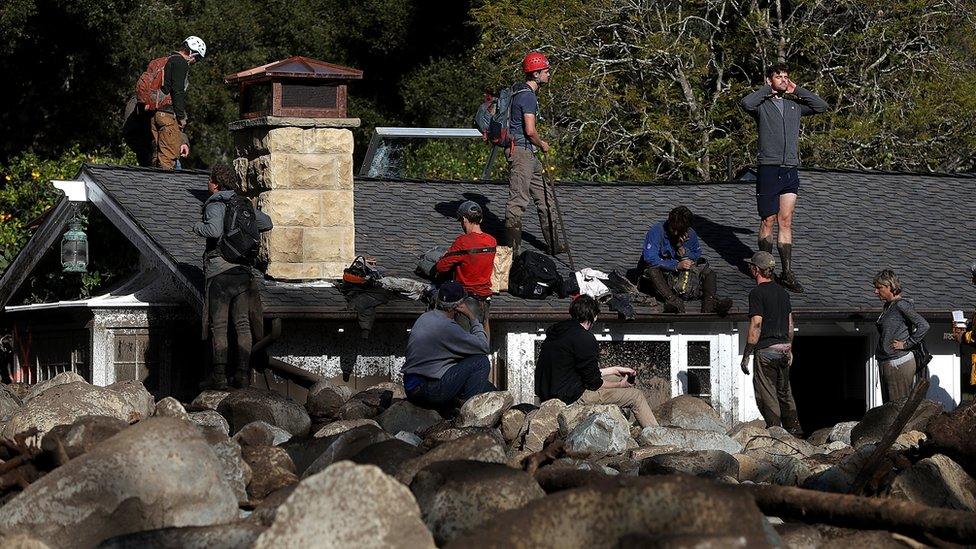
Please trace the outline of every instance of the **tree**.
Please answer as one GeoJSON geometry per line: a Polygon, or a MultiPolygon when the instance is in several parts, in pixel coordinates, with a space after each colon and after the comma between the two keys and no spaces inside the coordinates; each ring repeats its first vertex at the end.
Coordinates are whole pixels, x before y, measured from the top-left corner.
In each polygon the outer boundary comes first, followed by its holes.
{"type": "Polygon", "coordinates": [[[961,0],[830,1],[822,0],[691,0],[525,0],[517,2],[487,1],[472,13],[483,34],[476,55],[514,68],[521,54],[534,48],[551,55],[554,66],[552,82],[544,91],[543,107],[550,111],[550,130],[571,157],[574,171],[592,178],[654,179],[724,179],[726,163],[739,167],[749,164],[755,149],[755,125],[738,107],[738,100],[761,82],[764,66],[784,59],[793,66],[793,76],[830,102],[832,110],[806,123],[801,149],[809,165],[914,170],[960,170],[974,167],[972,117],[958,115],[972,110],[971,86],[976,76],[972,53],[976,7],[961,0]]]}

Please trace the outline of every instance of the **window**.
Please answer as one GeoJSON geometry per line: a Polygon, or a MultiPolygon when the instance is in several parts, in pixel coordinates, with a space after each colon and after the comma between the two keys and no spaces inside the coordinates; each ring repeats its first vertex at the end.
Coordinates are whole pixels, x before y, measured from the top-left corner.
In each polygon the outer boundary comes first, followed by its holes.
{"type": "Polygon", "coordinates": [[[686,384],[686,393],[691,395],[698,396],[710,401],[712,393],[711,386],[712,341],[687,341],[686,346],[687,357],[686,384]]]}
{"type": "Polygon", "coordinates": [[[132,329],[118,330],[113,332],[114,350],[113,360],[116,380],[133,380],[146,381],[151,373],[155,373],[159,365],[159,357],[158,346],[150,335],[148,330],[132,329]]]}

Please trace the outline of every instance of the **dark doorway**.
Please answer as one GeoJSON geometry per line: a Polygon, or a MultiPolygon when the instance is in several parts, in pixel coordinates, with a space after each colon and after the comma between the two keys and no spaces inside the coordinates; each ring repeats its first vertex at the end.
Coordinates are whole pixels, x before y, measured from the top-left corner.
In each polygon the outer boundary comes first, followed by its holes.
{"type": "Polygon", "coordinates": [[[791,372],[791,382],[800,422],[805,432],[809,434],[818,429],[832,426],[839,422],[860,420],[866,410],[866,384],[865,365],[870,355],[868,338],[861,336],[842,336],[832,337],[810,336],[796,336],[793,342],[794,363],[791,372]]]}

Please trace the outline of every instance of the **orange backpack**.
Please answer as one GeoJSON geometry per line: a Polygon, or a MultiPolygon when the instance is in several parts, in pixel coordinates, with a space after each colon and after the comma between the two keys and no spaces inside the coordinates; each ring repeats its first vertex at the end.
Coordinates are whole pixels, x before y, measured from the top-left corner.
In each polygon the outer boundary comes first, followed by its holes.
{"type": "Polygon", "coordinates": [[[139,78],[136,84],[136,96],[138,102],[143,104],[148,111],[155,111],[161,108],[172,104],[172,100],[169,94],[164,94],[161,89],[164,81],[164,70],[169,56],[154,59],[150,61],[145,71],[139,78]]]}

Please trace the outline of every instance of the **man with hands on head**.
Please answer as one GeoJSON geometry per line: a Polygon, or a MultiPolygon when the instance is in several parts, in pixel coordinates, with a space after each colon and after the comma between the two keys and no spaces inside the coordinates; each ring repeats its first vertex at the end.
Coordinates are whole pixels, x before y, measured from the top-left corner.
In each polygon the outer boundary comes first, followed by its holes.
{"type": "Polygon", "coordinates": [[[749,358],[755,355],[755,370],[753,381],[757,405],[767,427],[780,426],[798,437],[802,434],[790,383],[790,369],[793,359],[791,346],[793,335],[793,318],[789,293],[773,280],[775,261],[770,252],[760,251],[747,260],[751,274],[758,285],[749,293],[749,310],[750,324],[745,348],[743,352],[741,366],[743,373],[750,375],[749,358]]]}
{"type": "Polygon", "coordinates": [[[782,264],[782,271],[778,282],[792,292],[803,292],[803,287],[796,279],[792,269],[792,251],[793,247],[792,220],[799,188],[798,168],[799,164],[798,143],[801,117],[826,112],[828,104],[817,95],[795,84],[790,78],[787,65],[779,63],[766,70],[765,85],[741,100],[741,107],[756,119],[758,127],[758,175],[756,185],[757,208],[761,220],[758,239],[759,251],[773,252],[773,226],[778,224],[777,246],[782,264]]]}
{"type": "Polygon", "coordinates": [[[547,329],[535,370],[535,390],[541,401],[557,398],[568,404],[579,401],[588,404],[614,404],[631,409],[642,428],[658,424],[642,391],[634,387],[635,369],[623,367],[598,368],[599,351],[598,343],[590,331],[600,312],[599,302],[587,295],[580,295],[570,306],[570,318],[554,325],[547,329]]]}

